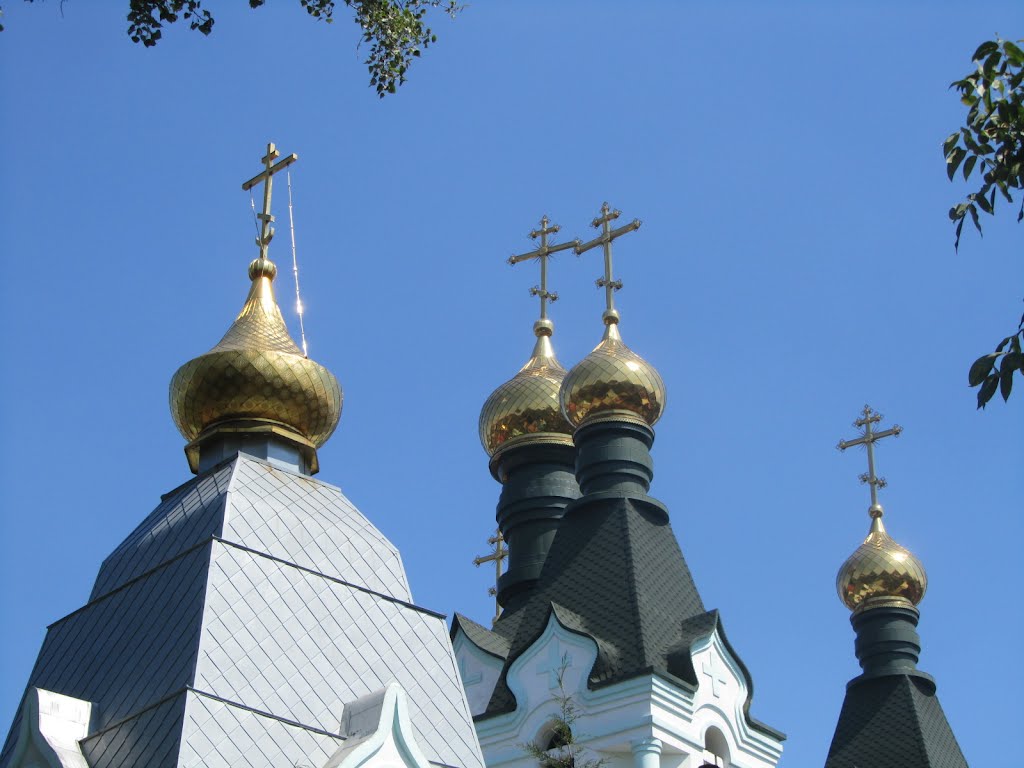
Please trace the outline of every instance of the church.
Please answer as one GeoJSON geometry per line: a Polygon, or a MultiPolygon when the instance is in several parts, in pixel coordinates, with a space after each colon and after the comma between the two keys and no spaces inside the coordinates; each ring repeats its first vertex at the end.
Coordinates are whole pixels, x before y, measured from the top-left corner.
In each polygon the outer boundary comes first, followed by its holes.
{"type": "MultiPolygon", "coordinates": [[[[667,387],[656,368],[626,345],[616,304],[613,242],[641,228],[638,220],[616,227],[620,212],[605,204],[594,221],[595,239],[552,244],[558,228],[545,218],[532,234],[540,246],[511,260],[541,267],[533,351],[519,372],[485,399],[480,418],[480,437],[499,490],[494,554],[480,560],[497,564],[496,617],[489,628],[456,612],[449,626],[442,612],[414,603],[399,552],[337,487],[319,480],[318,450],[337,429],[344,401],[338,380],[294,342],[275,299],[276,266],[271,259],[273,177],[296,160],[270,144],[261,171],[242,188],[264,187],[257,256],[248,266],[249,291],[240,312],[216,346],[180,366],[170,383],[170,407],[193,478],[162,495],[161,502],[102,563],[87,603],[50,626],[0,754],[0,767],[245,766],[520,768],[766,768],[780,764],[786,735],[753,703],[754,680],[725,632],[726,617],[704,603],[671,525],[672,512],[652,494],[655,426],[666,407],[667,387]],[[549,255],[569,249],[603,254],[601,338],[592,352],[567,371],[555,355],[547,275],[549,255]]],[[[967,764],[937,698],[935,679],[916,667],[922,641],[916,629],[927,580],[923,565],[885,531],[873,445],[900,429],[877,430],[881,417],[865,406],[858,436],[839,446],[867,448],[870,530],[838,572],[837,591],[850,612],[862,673],[835,695],[842,705],[825,768],[959,768],[967,764]]]]}

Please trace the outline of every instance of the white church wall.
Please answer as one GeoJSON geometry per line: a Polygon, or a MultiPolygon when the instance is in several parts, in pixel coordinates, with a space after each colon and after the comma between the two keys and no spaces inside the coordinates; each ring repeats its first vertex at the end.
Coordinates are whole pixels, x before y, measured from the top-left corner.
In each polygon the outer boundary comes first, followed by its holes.
{"type": "Polygon", "coordinates": [[[590,638],[565,630],[552,615],[542,636],[509,667],[508,682],[518,704],[515,712],[477,722],[477,730],[488,768],[535,768],[536,760],[528,756],[522,745],[536,740],[558,710],[557,668],[563,658],[567,661],[562,678],[565,694],[572,696],[580,714],[572,729],[592,757],[606,759],[606,768],[696,768],[704,763],[709,728],[713,730],[711,744],[730,768],[774,768],[782,752],[781,742],[750,727],[743,710],[750,694],[739,664],[730,654],[717,630],[692,647],[692,662],[701,684],[695,690],[652,674],[590,691],[585,680],[596,659],[597,646],[590,638]]]}

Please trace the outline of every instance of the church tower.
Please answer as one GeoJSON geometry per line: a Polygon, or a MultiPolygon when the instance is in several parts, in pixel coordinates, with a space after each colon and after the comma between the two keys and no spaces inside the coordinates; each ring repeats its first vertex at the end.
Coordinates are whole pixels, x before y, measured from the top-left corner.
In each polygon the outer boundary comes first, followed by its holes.
{"type": "Polygon", "coordinates": [[[836,584],[841,601],[852,611],[851,620],[856,635],[855,652],[864,672],[850,681],[824,768],[862,768],[866,766],[899,766],[903,768],[967,768],[967,764],[937,697],[935,680],[916,666],[922,646],[917,630],[920,613],[917,608],[927,589],[927,577],[920,560],[890,537],[883,523],[883,510],[876,493],[886,482],[875,474],[874,443],[886,437],[899,435],[902,430],[898,425],[883,431],[874,431],[882,416],[866,406],[854,425],[864,430],[859,438],[838,443],[841,450],[862,444],[867,448],[868,470],[860,479],[871,487],[870,533],[839,569],[836,584]]]}
{"type": "Polygon", "coordinates": [[[312,478],[319,468],[317,451],[336,429],[342,409],[342,391],[332,372],[305,356],[288,332],[273,294],[277,269],[267,254],[273,233],[270,209],[273,176],[298,159],[294,154],[282,159],[271,143],[261,172],[242,187],[265,184],[258,257],[249,266],[250,289],[241,311],[216,347],[179,367],[170,385],[170,407],[175,422],[188,443],[184,451],[195,478],[162,496],[160,504],[103,562],[87,604],[51,625],[0,757],[0,768],[112,768],[131,765],[152,768],[277,768],[281,766],[427,768],[432,765],[484,768],[443,616],[413,604],[399,552],[336,487],[312,478]]]}
{"type": "MultiPolygon", "coordinates": [[[[694,768],[705,765],[739,768],[768,768],[777,764],[785,736],[749,715],[753,679],[727,640],[718,611],[705,609],[671,527],[667,507],[647,494],[653,477],[653,427],[665,408],[666,388],[657,370],[623,343],[613,292],[622,287],[612,273],[612,241],[639,228],[639,220],[612,229],[620,214],[605,205],[591,224],[602,232],[590,242],[573,244],[578,255],[600,246],[604,255],[604,276],[597,282],[605,291],[604,336],[596,348],[562,378],[558,397],[563,420],[545,441],[556,442],[571,428],[574,451],[574,472],[580,496],[570,501],[568,484],[558,503],[569,502],[549,519],[552,537],[535,580],[499,594],[504,609],[490,630],[459,617],[451,629],[487,767],[534,768],[541,752],[578,768],[600,759],[613,768],[694,768]]],[[[555,505],[547,486],[539,483],[516,489],[517,509],[555,505]]],[[[509,539],[509,563],[518,561],[514,532],[509,539]]],[[[499,522],[505,517],[507,482],[497,509],[499,522]]],[[[538,449],[524,437],[521,451],[538,449]]]]}

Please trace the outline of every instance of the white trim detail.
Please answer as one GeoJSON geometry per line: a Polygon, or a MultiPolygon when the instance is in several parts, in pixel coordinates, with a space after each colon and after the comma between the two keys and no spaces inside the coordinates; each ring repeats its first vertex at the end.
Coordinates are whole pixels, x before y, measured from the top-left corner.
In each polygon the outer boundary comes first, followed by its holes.
{"type": "Polygon", "coordinates": [[[358,768],[365,766],[372,768],[432,768],[416,742],[408,712],[407,697],[403,689],[393,681],[386,688],[345,704],[341,726],[341,733],[347,740],[325,764],[323,768],[358,768]]]}
{"type": "Polygon", "coordinates": [[[503,661],[484,651],[471,641],[461,627],[458,627],[453,644],[453,649],[471,713],[475,717],[485,711],[504,665],[503,661]]]}
{"type": "Polygon", "coordinates": [[[21,712],[21,719],[18,737],[9,768],[88,768],[88,764],[79,746],[79,741],[88,735],[92,709],[91,702],[67,696],[36,687],[30,687],[26,693],[21,712]]]}
{"type": "Polygon", "coordinates": [[[573,658],[564,678],[565,692],[573,697],[579,716],[572,729],[588,754],[606,760],[608,768],[647,768],[700,766],[708,727],[717,727],[728,746],[729,768],[775,768],[782,753],[782,743],[772,735],[751,727],[744,711],[750,695],[746,679],[738,662],[728,651],[717,628],[693,644],[690,657],[699,682],[697,687],[656,675],[641,676],[592,690],[587,685],[587,677],[596,659],[596,644],[589,637],[573,633],[559,625],[553,613],[543,634],[510,667],[507,679],[518,705],[516,711],[482,720],[475,724],[488,768],[536,768],[536,761],[527,756],[520,745],[533,740],[557,709],[545,676],[552,648],[573,658]]]}

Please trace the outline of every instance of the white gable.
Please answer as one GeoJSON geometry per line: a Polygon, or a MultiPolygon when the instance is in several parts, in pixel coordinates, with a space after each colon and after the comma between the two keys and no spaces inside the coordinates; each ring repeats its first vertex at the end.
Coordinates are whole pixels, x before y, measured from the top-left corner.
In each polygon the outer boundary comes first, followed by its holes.
{"type": "Polygon", "coordinates": [[[504,664],[502,660],[482,650],[469,639],[461,627],[459,627],[453,644],[453,648],[471,712],[474,717],[485,711],[504,664]]]}
{"type": "Polygon", "coordinates": [[[22,715],[17,744],[10,764],[11,768],[89,768],[77,742],[88,734],[92,706],[90,702],[52,692],[33,686],[27,692],[22,707],[22,715]]]}
{"type": "Polygon", "coordinates": [[[417,744],[409,718],[406,694],[397,683],[391,683],[384,689],[346,704],[342,719],[342,729],[347,741],[325,764],[324,768],[432,768],[417,744]]]}

